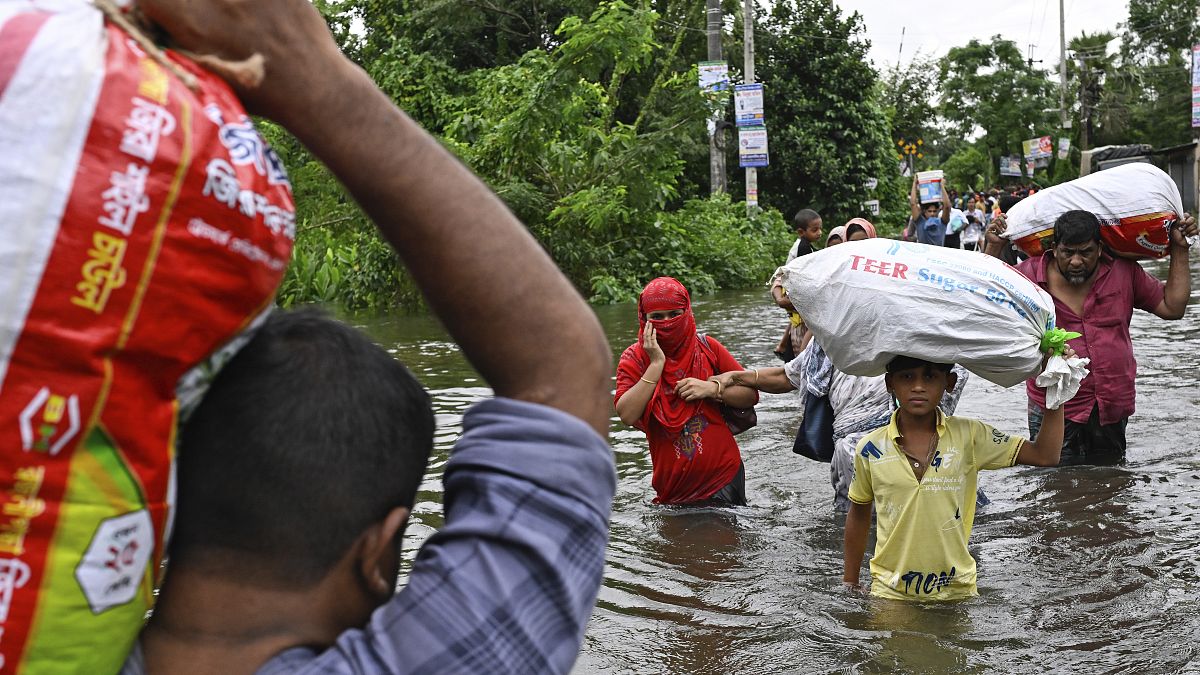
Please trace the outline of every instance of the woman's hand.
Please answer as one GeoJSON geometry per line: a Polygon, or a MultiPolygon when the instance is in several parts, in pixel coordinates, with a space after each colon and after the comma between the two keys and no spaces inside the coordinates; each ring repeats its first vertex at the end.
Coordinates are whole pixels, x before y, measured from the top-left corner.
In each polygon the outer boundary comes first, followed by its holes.
{"type": "Polygon", "coordinates": [[[694,378],[683,378],[677,382],[675,389],[675,393],[684,400],[689,402],[708,398],[717,398],[724,385],[714,381],[701,380],[694,378]]]}
{"type": "Polygon", "coordinates": [[[652,323],[648,322],[643,333],[643,339],[642,346],[649,356],[651,365],[661,366],[666,364],[666,360],[665,354],[657,342],[655,329],[652,323]]]}
{"type": "Polygon", "coordinates": [[[738,384],[734,376],[737,371],[727,371],[712,376],[707,379],[710,382],[720,383],[722,391],[738,384]]]}

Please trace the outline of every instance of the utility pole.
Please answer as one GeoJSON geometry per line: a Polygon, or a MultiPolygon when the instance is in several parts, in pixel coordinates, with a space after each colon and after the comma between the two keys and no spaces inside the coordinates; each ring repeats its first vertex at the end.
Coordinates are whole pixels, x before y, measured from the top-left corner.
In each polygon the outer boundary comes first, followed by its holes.
{"type": "Polygon", "coordinates": [[[1068,130],[1071,126],[1071,121],[1066,106],[1067,71],[1064,4],[1063,0],[1059,0],[1060,22],[1060,117],[1061,127],[1068,130]]]}
{"type": "MultiPolygon", "coordinates": [[[[722,126],[722,115],[715,113],[716,117],[710,121],[710,193],[714,194],[727,192],[727,186],[724,147],[724,130],[722,126]]],[[[722,29],[722,12],[720,0],[706,0],[707,57],[709,61],[722,61],[721,33],[722,29]]]]}
{"type": "Polygon", "coordinates": [[[1089,135],[1091,108],[1090,103],[1089,81],[1090,75],[1086,61],[1086,57],[1077,53],[1080,63],[1078,71],[1080,87],[1081,120],[1080,137],[1080,148],[1081,152],[1089,149],[1089,135]]]}
{"type": "MultiPolygon", "coordinates": [[[[744,54],[744,83],[749,84],[755,83],[754,43],[753,30],[753,0],[743,0],[744,54]]],[[[745,183],[747,202],[747,213],[752,213],[758,201],[757,167],[745,167],[745,183]]]]}

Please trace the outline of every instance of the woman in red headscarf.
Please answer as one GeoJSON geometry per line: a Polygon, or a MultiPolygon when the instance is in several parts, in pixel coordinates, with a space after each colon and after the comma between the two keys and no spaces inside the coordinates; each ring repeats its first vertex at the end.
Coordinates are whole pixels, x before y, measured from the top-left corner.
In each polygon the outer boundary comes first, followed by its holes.
{"type": "Polygon", "coordinates": [[[661,277],[650,282],[643,291],[638,302],[639,339],[623,352],[617,368],[616,409],[623,422],[646,432],[653,467],[652,478],[656,503],[683,504],[700,502],[737,505],[745,505],[745,477],[740,452],[719,408],[722,402],[734,407],[750,407],[758,401],[757,390],[743,386],[725,387],[707,379],[715,374],[743,369],[723,345],[712,337],[698,335],[687,289],[674,278],[661,277]]]}

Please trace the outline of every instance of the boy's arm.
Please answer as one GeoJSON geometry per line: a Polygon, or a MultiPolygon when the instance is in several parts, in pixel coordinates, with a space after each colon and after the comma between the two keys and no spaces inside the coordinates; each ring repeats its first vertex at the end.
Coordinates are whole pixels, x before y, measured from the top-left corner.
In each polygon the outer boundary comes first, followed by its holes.
{"type": "Polygon", "coordinates": [[[1024,441],[1016,459],[1016,463],[1025,465],[1049,467],[1058,466],[1060,459],[1064,433],[1064,407],[1054,410],[1046,410],[1043,417],[1043,421],[1037,437],[1034,441],[1024,441]]]}
{"type": "Polygon", "coordinates": [[[911,191],[909,196],[911,217],[914,221],[921,216],[921,211],[918,199],[918,187],[917,180],[914,173],[911,191]]]}
{"type": "Polygon", "coordinates": [[[941,212],[941,220],[943,225],[948,225],[950,221],[951,205],[951,201],[945,183],[943,182],[941,193],[943,205],[941,212]]]}
{"type": "Polygon", "coordinates": [[[872,511],[872,503],[861,504],[852,501],[845,522],[844,547],[844,565],[843,584],[859,587],[859,576],[865,552],[872,511]]]}
{"type": "Polygon", "coordinates": [[[604,334],[588,306],[520,222],[486,186],[382,93],[364,72],[340,53],[317,9],[305,0],[139,0],[140,9],[168,32],[178,45],[197,53],[242,60],[256,52],[264,56],[265,80],[254,88],[232,84],[249,110],[280,122],[333,171],[398,252],[433,309],[475,367],[499,395],[549,405],[584,420],[601,435],[606,434],[611,407],[608,401],[611,356],[604,334]],[[486,256],[480,254],[479,241],[488,241],[486,256]]]}

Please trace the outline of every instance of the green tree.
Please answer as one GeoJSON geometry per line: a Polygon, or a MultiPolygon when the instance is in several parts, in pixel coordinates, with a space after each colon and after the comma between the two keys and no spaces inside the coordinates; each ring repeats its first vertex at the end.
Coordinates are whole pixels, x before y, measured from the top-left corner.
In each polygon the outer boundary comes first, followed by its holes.
{"type": "Polygon", "coordinates": [[[1017,44],[998,35],[988,41],[972,40],[965,46],[951,48],[941,62],[940,83],[942,94],[940,110],[958,136],[966,138],[982,132],[977,145],[987,156],[988,182],[994,181],[998,173],[999,156],[1021,153],[1021,141],[1031,138],[1038,130],[1047,130],[1057,125],[1046,112],[1058,103],[1050,97],[1053,88],[1044,71],[1031,67],[1022,56],[1017,44]]]}
{"type": "Polygon", "coordinates": [[[1190,140],[1190,47],[1198,38],[1195,19],[1200,0],[1129,0],[1129,17],[1121,36],[1121,63],[1114,86],[1119,90],[1123,104],[1127,106],[1127,122],[1120,134],[1126,143],[1147,143],[1159,147],[1181,144],[1190,140]]]}
{"type": "Polygon", "coordinates": [[[1067,64],[1068,100],[1074,101],[1072,115],[1078,120],[1076,141],[1078,146],[1084,149],[1113,142],[1118,142],[1128,123],[1128,109],[1124,89],[1112,86],[1120,70],[1117,52],[1109,49],[1109,45],[1116,37],[1114,33],[1105,31],[1090,35],[1084,33],[1069,41],[1068,48],[1071,57],[1067,64]]]}
{"type": "MultiPolygon", "coordinates": [[[[865,186],[869,178],[879,179],[886,188],[896,171],[887,114],[881,106],[877,75],[866,60],[869,43],[863,38],[864,28],[860,14],[844,16],[832,0],[781,0],[772,4],[768,13],[756,25],[756,67],[765,90],[765,115],[770,136],[771,165],[758,174],[763,203],[778,208],[788,216],[804,206],[818,210],[831,224],[862,214],[861,202],[871,197],[865,186]]],[[[893,202],[899,196],[889,193],[893,202]]]]}

